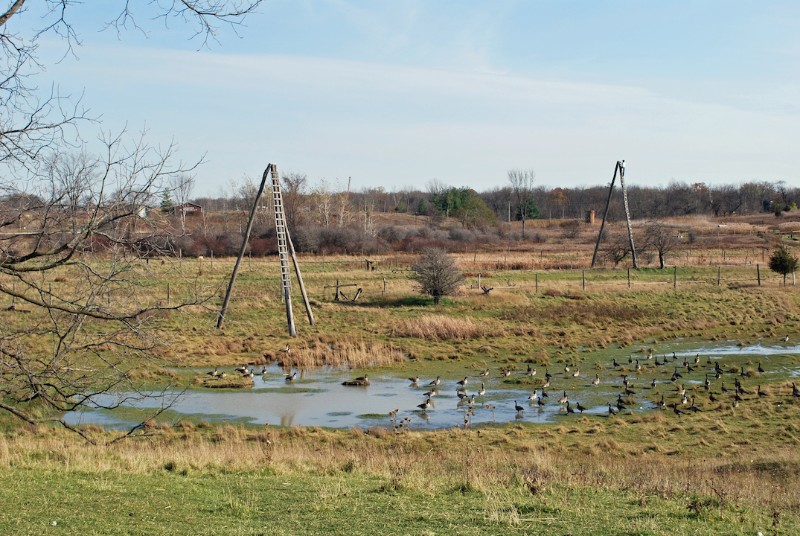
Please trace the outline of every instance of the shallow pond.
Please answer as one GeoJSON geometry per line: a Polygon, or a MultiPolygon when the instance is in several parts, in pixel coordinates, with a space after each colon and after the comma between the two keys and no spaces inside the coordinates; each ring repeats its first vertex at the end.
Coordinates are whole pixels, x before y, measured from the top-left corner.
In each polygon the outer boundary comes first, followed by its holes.
{"type": "MultiPolygon", "coordinates": [[[[404,378],[390,375],[370,375],[370,385],[365,387],[343,386],[341,382],[352,377],[349,371],[327,370],[304,371],[294,382],[287,382],[281,369],[269,366],[265,374],[254,378],[255,387],[245,390],[189,390],[182,394],[169,392],[167,399],[177,396],[170,408],[170,417],[191,416],[192,420],[213,422],[230,421],[285,426],[314,426],[340,428],[389,427],[402,420],[413,429],[449,428],[463,425],[469,410],[471,425],[520,421],[543,422],[572,418],[558,401],[566,390],[573,408],[579,401],[588,414],[608,414],[608,403],[615,404],[623,388],[621,376],[625,373],[636,388],[635,401],[626,411],[641,411],[654,408],[654,402],[662,393],[672,397],[675,389],[669,378],[674,370],[682,369],[683,361],[701,355],[703,360],[694,372],[684,374],[680,382],[700,392],[706,373],[713,372],[713,361],[719,361],[727,367],[738,367],[755,359],[764,364],[766,377],[797,377],[800,371],[800,346],[771,346],[759,344],[741,347],[733,343],[675,348],[675,361],[656,367],[653,362],[674,355],[664,346],[653,361],[642,355],[637,356],[645,368],[637,372],[624,351],[615,359],[621,364],[616,370],[604,361],[588,367],[577,378],[555,367],[549,369],[553,375],[544,407],[538,407],[527,396],[543,383],[544,368],[538,366],[537,377],[524,377],[523,371],[515,371],[513,377],[502,377],[495,367],[487,377],[478,376],[474,370],[464,370],[469,377],[466,389],[468,396],[475,396],[472,404],[457,397],[458,383],[463,377],[443,378],[428,410],[422,411],[417,406],[425,400],[431,378],[421,378],[417,385],[404,378]],[[483,381],[486,391],[483,397],[477,394],[483,381]],[[592,385],[596,373],[601,379],[599,385],[592,385]],[[396,420],[391,420],[389,413],[398,409],[396,420]],[[516,403],[524,407],[523,411],[515,410],[516,403]]],[[[140,420],[144,412],[159,408],[165,401],[161,396],[127,400],[120,410],[92,410],[68,413],[66,417],[70,424],[98,424],[111,428],[125,428],[140,420]]],[[[754,379],[748,378],[742,381],[754,387],[754,379]]],[[[733,385],[733,374],[728,373],[728,384],[733,385]]],[[[710,389],[719,391],[720,379],[710,389]]],[[[109,403],[110,397],[97,402],[109,403]]]]}

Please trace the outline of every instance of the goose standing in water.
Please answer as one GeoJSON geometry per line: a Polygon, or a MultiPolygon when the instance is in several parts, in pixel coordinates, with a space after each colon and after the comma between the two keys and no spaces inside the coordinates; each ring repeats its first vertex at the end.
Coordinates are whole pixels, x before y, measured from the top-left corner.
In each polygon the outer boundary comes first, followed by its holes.
{"type": "Polygon", "coordinates": [[[515,406],[514,406],[517,413],[520,414],[524,411],[524,407],[518,404],[519,403],[515,400],[514,402],[515,406]]]}
{"type": "Polygon", "coordinates": [[[285,376],[285,381],[288,382],[292,382],[296,379],[298,375],[297,371],[295,371],[291,373],[287,373],[285,376]]]}

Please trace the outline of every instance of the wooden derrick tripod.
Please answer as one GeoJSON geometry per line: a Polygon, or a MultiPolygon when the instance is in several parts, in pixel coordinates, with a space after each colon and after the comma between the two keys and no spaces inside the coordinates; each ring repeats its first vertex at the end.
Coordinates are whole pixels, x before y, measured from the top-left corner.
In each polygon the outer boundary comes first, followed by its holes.
{"type": "Polygon", "coordinates": [[[271,176],[271,184],[281,274],[282,293],[286,308],[289,333],[292,337],[297,335],[291,303],[291,277],[288,260],[291,257],[304,302],[310,325],[314,325],[315,321],[308,298],[285,218],[278,171],[276,164],[269,164],[265,170],[251,210],[243,242],[231,276],[217,321],[217,329],[221,328],[241,261],[246,250],[260,198],[265,188],[267,179],[271,176]]]}
{"type": "Polygon", "coordinates": [[[625,165],[625,160],[616,161],[614,172],[610,186],[607,201],[605,208],[592,259],[591,267],[594,268],[596,261],[599,247],[606,221],[615,181],[619,172],[620,181],[623,197],[624,208],[626,219],[630,249],[631,251],[633,268],[638,270],[638,265],[634,243],[627,193],[624,181],[625,165]]]}

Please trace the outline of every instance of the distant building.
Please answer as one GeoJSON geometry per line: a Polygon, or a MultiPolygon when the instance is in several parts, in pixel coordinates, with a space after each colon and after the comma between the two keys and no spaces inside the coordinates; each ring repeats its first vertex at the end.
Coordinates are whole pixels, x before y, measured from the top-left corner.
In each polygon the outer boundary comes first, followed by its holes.
{"type": "Polygon", "coordinates": [[[184,203],[170,208],[170,213],[175,214],[184,214],[182,215],[198,213],[196,214],[203,213],[203,208],[199,205],[190,202],[188,203],[184,203]]]}

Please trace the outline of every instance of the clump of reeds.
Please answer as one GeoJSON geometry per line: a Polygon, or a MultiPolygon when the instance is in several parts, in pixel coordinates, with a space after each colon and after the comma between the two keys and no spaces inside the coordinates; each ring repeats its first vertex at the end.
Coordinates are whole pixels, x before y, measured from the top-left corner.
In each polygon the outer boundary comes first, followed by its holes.
{"type": "Polygon", "coordinates": [[[501,330],[493,329],[485,323],[479,323],[471,318],[461,317],[452,317],[441,315],[427,315],[414,319],[405,319],[397,322],[392,331],[392,336],[409,337],[431,340],[445,340],[458,339],[465,340],[482,338],[490,334],[490,328],[492,336],[502,335],[501,330]]]}
{"type": "Polygon", "coordinates": [[[349,366],[355,368],[390,365],[407,360],[404,352],[393,345],[377,341],[358,339],[339,339],[327,342],[317,341],[308,346],[293,348],[289,351],[277,356],[278,364],[284,367],[290,367],[303,369],[326,366],[335,367],[349,366]]]}

